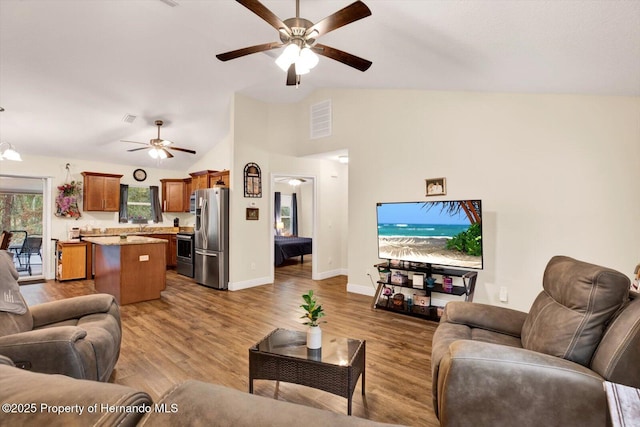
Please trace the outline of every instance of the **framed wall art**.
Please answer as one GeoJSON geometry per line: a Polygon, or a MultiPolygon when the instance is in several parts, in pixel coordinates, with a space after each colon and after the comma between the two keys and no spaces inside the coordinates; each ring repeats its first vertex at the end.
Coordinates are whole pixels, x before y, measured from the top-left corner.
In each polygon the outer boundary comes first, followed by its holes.
{"type": "Polygon", "coordinates": [[[442,177],[440,178],[426,179],[426,196],[433,196],[446,195],[446,178],[442,177]]]}
{"type": "Polygon", "coordinates": [[[261,171],[259,166],[255,163],[246,163],[244,170],[244,197],[258,198],[262,196],[261,175],[261,171]]]}
{"type": "Polygon", "coordinates": [[[246,220],[259,220],[259,209],[257,208],[246,208],[246,220]]]}

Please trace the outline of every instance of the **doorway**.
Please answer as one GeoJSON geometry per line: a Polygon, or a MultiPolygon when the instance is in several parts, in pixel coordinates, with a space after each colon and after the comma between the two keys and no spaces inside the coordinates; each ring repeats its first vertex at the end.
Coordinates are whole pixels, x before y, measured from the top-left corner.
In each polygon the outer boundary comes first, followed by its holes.
{"type": "Polygon", "coordinates": [[[308,268],[300,269],[301,273],[314,280],[318,280],[317,266],[316,211],[316,180],[314,176],[283,174],[273,174],[271,180],[271,204],[270,217],[272,221],[271,245],[272,251],[271,257],[272,263],[272,279],[278,265],[297,263],[306,263],[311,264],[311,271],[309,276],[308,268]],[[278,216],[276,214],[276,192],[280,195],[278,216]],[[288,248],[280,245],[288,245],[290,239],[292,245],[288,248]]]}
{"type": "Polygon", "coordinates": [[[46,279],[51,266],[50,247],[50,217],[46,212],[51,212],[50,189],[50,179],[45,177],[29,177],[6,175],[0,175],[0,228],[12,232],[12,239],[8,250],[13,255],[14,263],[19,274],[19,282],[27,282],[46,279]]]}

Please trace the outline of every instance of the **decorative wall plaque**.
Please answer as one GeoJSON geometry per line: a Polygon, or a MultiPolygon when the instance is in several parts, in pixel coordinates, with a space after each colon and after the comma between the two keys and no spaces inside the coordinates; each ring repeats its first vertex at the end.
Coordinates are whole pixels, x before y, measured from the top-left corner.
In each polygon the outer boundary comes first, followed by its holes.
{"type": "Polygon", "coordinates": [[[259,166],[255,163],[246,163],[244,170],[244,196],[247,197],[257,198],[262,197],[261,175],[261,171],[259,166]]]}

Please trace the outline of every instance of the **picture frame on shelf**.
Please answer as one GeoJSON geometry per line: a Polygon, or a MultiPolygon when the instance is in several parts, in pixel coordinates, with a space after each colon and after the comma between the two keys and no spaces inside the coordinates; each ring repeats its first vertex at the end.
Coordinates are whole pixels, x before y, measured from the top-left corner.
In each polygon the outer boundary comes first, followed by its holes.
{"type": "Polygon", "coordinates": [[[426,196],[437,196],[446,195],[446,178],[444,177],[437,178],[425,179],[426,183],[426,196]]]}

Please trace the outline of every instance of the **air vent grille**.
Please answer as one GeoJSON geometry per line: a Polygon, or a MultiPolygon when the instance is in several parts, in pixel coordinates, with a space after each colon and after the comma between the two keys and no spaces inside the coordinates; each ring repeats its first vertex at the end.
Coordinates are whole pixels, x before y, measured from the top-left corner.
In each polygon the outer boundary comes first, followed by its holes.
{"type": "Polygon", "coordinates": [[[133,123],[137,117],[137,116],[132,115],[130,114],[126,114],[123,118],[122,120],[127,123],[133,123]]]}
{"type": "Polygon", "coordinates": [[[310,106],[310,139],[316,139],[331,136],[332,132],[332,107],[331,100],[327,100],[310,106]]]}

